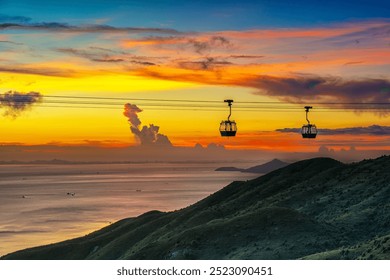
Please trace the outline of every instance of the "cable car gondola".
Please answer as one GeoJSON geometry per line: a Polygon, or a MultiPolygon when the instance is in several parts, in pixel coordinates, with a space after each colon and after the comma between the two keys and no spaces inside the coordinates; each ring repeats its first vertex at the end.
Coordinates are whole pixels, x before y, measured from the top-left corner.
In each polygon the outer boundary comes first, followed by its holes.
{"type": "Polygon", "coordinates": [[[234,100],[226,99],[228,100],[224,100],[224,102],[227,102],[229,107],[229,112],[228,119],[224,121],[221,121],[219,131],[220,129],[220,132],[221,136],[226,137],[235,136],[236,134],[237,129],[236,122],[234,121],[230,121],[231,112],[231,108],[233,101],[234,100]]]}
{"type": "Polygon", "coordinates": [[[315,125],[314,124],[310,124],[310,122],[308,118],[308,114],[310,109],[312,109],[312,106],[304,106],[306,114],[306,119],[308,123],[307,125],[303,125],[301,131],[302,137],[305,138],[316,138],[317,133],[317,129],[315,125]]]}

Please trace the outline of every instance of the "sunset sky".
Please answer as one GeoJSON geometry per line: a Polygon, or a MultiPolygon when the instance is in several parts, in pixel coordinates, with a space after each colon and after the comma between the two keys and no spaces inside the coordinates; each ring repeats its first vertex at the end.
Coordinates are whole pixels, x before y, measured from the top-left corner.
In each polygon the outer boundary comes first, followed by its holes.
{"type": "Polygon", "coordinates": [[[131,133],[128,119],[123,114],[125,104],[130,103],[141,109],[137,114],[141,126],[154,124],[167,141],[162,144],[180,147],[193,147],[198,143],[205,147],[212,143],[224,145],[226,149],[301,152],[317,151],[321,147],[337,150],[354,148],[358,150],[390,150],[390,5],[388,1],[289,1],[163,1],[127,1],[123,0],[97,1],[0,0],[0,143],[5,146],[14,145],[30,146],[41,145],[122,147],[139,145],[142,139],[131,133]],[[234,99],[232,119],[237,120],[238,130],[236,138],[223,138],[219,136],[219,122],[228,116],[228,108],[223,99],[234,99]],[[314,107],[309,116],[321,131],[315,140],[302,139],[296,129],[305,124],[305,113],[303,108],[306,104],[314,107]],[[16,108],[6,100],[7,95],[28,94],[30,105],[16,108]]]}

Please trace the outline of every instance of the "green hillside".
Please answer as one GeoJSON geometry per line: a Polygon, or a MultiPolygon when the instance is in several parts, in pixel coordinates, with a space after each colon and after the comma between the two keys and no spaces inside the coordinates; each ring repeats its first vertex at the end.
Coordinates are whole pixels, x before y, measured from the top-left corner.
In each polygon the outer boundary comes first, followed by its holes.
{"type": "Polygon", "coordinates": [[[165,213],[157,211],[152,211],[137,217],[123,220],[83,237],[50,245],[23,250],[4,256],[3,259],[299,259],[390,259],[390,157],[386,156],[373,160],[366,160],[358,163],[346,165],[329,158],[317,158],[294,163],[253,180],[242,182],[234,182],[217,192],[191,206],[177,211],[165,213]]]}

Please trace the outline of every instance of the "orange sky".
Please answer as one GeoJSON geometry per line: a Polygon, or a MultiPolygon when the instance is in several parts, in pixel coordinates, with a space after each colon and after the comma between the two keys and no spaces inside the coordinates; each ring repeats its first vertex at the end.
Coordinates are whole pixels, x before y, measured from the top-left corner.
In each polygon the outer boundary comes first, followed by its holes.
{"type": "MultiPolygon", "coordinates": [[[[155,124],[160,127],[159,132],[167,136],[173,145],[188,147],[199,143],[205,146],[211,143],[218,143],[230,149],[258,149],[284,151],[316,151],[322,145],[339,149],[352,146],[363,149],[389,149],[388,136],[374,134],[322,135],[316,140],[309,141],[301,139],[299,134],[275,132],[279,128],[300,128],[305,122],[303,106],[317,101],[346,102],[386,102],[390,91],[388,76],[390,52],[388,45],[388,37],[380,33],[388,27],[387,22],[376,21],[352,24],[344,24],[307,28],[284,28],[239,30],[223,30],[216,32],[183,33],[174,35],[150,34],[67,32],[58,31],[54,37],[51,30],[29,30],[22,37],[20,31],[10,30],[0,35],[2,51],[0,71],[0,94],[12,91],[25,93],[38,91],[43,97],[42,102],[21,113],[16,117],[3,116],[0,125],[2,133],[0,142],[5,144],[16,143],[27,145],[38,145],[50,143],[60,143],[64,145],[83,145],[92,143],[108,146],[125,146],[138,144],[122,112],[124,103],[136,104],[144,111],[138,115],[143,125],[155,124]],[[223,100],[227,98],[234,99],[232,118],[238,122],[237,137],[229,139],[220,138],[218,130],[218,123],[227,117],[228,109],[223,100]],[[187,100],[220,101],[202,109],[190,107],[188,103],[164,102],[138,99],[183,99],[187,100]],[[118,100],[96,100],[97,105],[90,100],[66,99],[57,99],[52,96],[107,98],[122,98],[118,100]],[[268,103],[261,106],[254,102],[279,102],[280,110],[268,103]],[[291,111],[285,106],[294,106],[291,111]],[[354,89],[365,88],[361,92],[354,89]]],[[[390,125],[388,115],[369,112],[359,114],[353,111],[341,112],[329,106],[320,105],[310,113],[311,119],[320,128],[333,129],[390,125]]],[[[0,111],[7,113],[7,106],[1,106],[0,111]]]]}

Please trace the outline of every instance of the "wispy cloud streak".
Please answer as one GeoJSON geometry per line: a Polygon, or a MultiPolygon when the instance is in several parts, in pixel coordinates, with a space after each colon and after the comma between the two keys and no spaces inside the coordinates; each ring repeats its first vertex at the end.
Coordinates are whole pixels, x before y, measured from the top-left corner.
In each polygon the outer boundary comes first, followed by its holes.
{"type": "Polygon", "coordinates": [[[176,30],[172,29],[160,28],[152,28],[130,27],[116,27],[108,25],[70,25],[66,23],[51,22],[35,23],[13,23],[9,22],[7,23],[0,23],[0,30],[11,30],[42,31],[56,32],[79,33],[133,33],[137,34],[146,33],[173,34],[180,34],[180,32],[176,30]]]}
{"type": "Polygon", "coordinates": [[[21,66],[17,65],[19,66],[1,67],[0,65],[0,72],[12,73],[19,74],[40,75],[43,76],[64,77],[72,77],[76,75],[75,71],[71,69],[63,69],[55,68],[41,67],[37,68],[26,66],[21,66]]]}
{"type": "MultiPolygon", "coordinates": [[[[350,127],[346,128],[330,129],[326,128],[320,129],[320,134],[323,135],[364,135],[385,136],[389,136],[390,134],[390,126],[370,125],[372,126],[362,127],[350,127]]],[[[300,128],[285,128],[281,129],[277,129],[276,131],[284,133],[301,133],[300,128]]]]}

